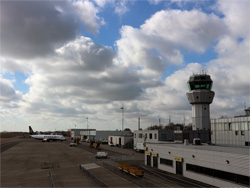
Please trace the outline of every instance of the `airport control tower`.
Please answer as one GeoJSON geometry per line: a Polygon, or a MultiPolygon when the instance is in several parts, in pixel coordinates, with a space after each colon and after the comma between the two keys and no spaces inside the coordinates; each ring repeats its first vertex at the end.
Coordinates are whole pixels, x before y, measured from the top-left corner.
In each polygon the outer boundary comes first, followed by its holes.
{"type": "Polygon", "coordinates": [[[189,88],[189,92],[186,94],[188,98],[190,104],[192,104],[192,130],[210,129],[210,110],[209,106],[212,102],[215,94],[212,90],[211,92],[213,82],[210,77],[210,75],[208,75],[203,72],[202,74],[195,74],[191,76],[190,77],[188,82],[187,83],[189,88]]]}

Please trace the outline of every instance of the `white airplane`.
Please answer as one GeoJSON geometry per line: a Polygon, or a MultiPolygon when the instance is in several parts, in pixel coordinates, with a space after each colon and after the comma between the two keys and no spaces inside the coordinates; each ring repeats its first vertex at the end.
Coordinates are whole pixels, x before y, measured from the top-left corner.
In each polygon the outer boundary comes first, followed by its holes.
{"type": "Polygon", "coordinates": [[[31,127],[30,125],[29,128],[30,137],[41,140],[44,142],[46,141],[50,142],[48,141],[65,141],[66,139],[64,136],[60,135],[43,135],[34,133],[34,132],[31,127]]]}

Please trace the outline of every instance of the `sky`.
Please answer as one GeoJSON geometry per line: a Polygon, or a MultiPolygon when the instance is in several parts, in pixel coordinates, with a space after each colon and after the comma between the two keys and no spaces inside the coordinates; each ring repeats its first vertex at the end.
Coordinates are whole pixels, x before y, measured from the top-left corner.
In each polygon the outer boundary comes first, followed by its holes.
{"type": "Polygon", "coordinates": [[[138,116],[141,120],[141,128],[145,129],[160,122],[165,126],[170,122],[190,124],[192,120],[192,106],[188,102],[186,95],[188,91],[187,82],[191,74],[198,74],[204,71],[211,76],[213,82],[214,100],[210,107],[211,118],[218,118],[222,116],[230,117],[244,114],[244,108],[250,106],[250,0],[170,0],[166,1],[158,0],[75,0],[55,1],[23,0],[9,1],[1,0],[0,5],[0,51],[1,121],[1,131],[28,131],[28,126],[32,126],[35,131],[44,131],[65,130],[72,128],[93,128],[100,130],[120,130],[122,126],[122,106],[124,110],[124,127],[135,131],[138,127],[138,116]]]}

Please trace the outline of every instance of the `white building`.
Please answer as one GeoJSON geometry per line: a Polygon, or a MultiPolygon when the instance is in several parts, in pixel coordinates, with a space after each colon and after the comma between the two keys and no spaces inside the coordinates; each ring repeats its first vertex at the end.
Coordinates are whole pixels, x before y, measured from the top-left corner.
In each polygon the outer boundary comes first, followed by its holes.
{"type": "Polygon", "coordinates": [[[211,119],[211,141],[213,144],[220,145],[225,145],[246,146],[250,146],[250,116],[244,115],[246,116],[241,116],[229,118],[225,118],[211,119]]]}
{"type": "MultiPolygon", "coordinates": [[[[101,141],[103,143],[108,143],[108,137],[111,136],[132,136],[132,132],[130,131],[123,131],[113,130],[115,131],[109,130],[105,130],[87,129],[76,129],[77,131],[77,135],[75,136],[79,136],[81,139],[82,140],[90,140],[101,141]]],[[[72,129],[71,132],[71,137],[74,137],[75,135],[75,129],[72,129]]]]}
{"type": "Polygon", "coordinates": [[[159,130],[138,130],[134,131],[134,148],[136,151],[140,151],[144,150],[144,148],[146,144],[146,142],[158,142],[159,140],[159,130]]]}
{"type": "Polygon", "coordinates": [[[145,153],[145,164],[175,174],[179,174],[189,178],[209,184],[214,186],[221,187],[249,187],[250,177],[250,160],[249,156],[250,148],[248,147],[228,147],[208,145],[187,145],[171,143],[146,143],[147,149],[145,153]]]}
{"type": "Polygon", "coordinates": [[[130,143],[132,144],[133,138],[133,136],[109,136],[108,138],[108,142],[111,143],[115,144],[114,145],[114,146],[118,146],[124,148],[126,147],[127,148],[130,146],[125,146],[130,143]]]}

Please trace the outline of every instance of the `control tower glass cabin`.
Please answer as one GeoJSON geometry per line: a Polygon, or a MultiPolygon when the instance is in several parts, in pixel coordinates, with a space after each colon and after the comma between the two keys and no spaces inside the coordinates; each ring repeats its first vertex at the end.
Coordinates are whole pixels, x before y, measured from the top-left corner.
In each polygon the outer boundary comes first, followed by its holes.
{"type": "Polygon", "coordinates": [[[210,75],[204,74],[198,74],[190,76],[189,81],[187,82],[189,90],[190,91],[186,94],[190,104],[192,104],[192,128],[193,130],[197,130],[206,129],[206,130],[210,129],[210,111],[209,104],[211,104],[213,100],[215,94],[212,90],[211,92],[213,82],[210,77],[210,75]]]}

